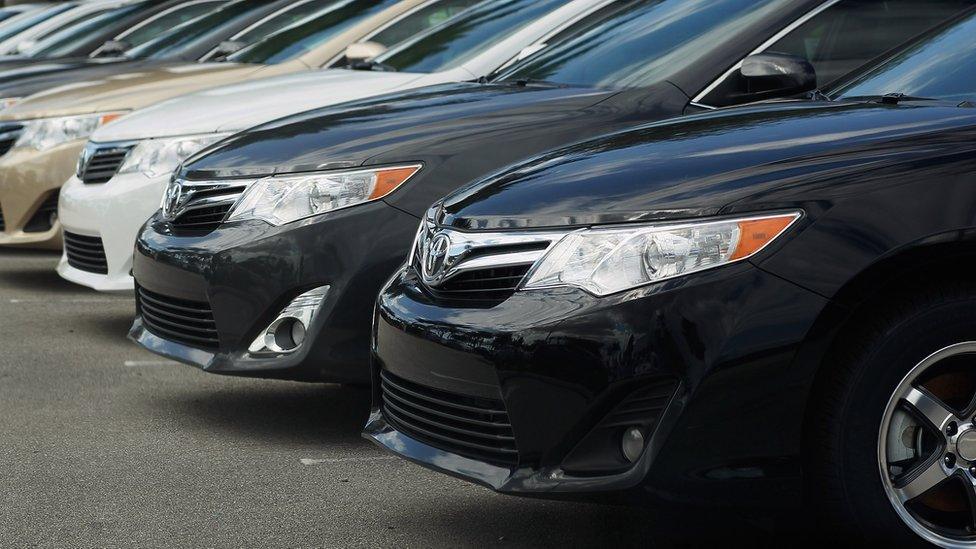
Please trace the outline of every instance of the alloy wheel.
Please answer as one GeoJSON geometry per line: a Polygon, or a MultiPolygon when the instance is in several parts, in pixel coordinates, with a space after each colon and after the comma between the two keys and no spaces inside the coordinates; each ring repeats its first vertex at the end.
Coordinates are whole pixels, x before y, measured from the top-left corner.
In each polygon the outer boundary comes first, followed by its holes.
{"type": "Polygon", "coordinates": [[[879,433],[878,458],[882,480],[888,499],[906,525],[925,540],[943,547],[976,547],[976,342],[964,342],[944,348],[922,360],[903,379],[892,395],[887,405],[879,433]]]}

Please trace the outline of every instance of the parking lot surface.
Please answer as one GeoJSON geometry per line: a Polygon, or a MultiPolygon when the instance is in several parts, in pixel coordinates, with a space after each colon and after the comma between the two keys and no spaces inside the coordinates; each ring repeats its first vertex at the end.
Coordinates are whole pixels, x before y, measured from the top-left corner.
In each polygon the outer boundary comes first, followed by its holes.
{"type": "Polygon", "coordinates": [[[56,254],[0,250],[0,542],[4,546],[114,547],[119,546],[293,547],[624,546],[662,547],[675,534],[662,531],[662,512],[601,505],[511,498],[416,466],[385,454],[358,436],[368,411],[368,391],[345,387],[220,377],[155,357],[125,339],[135,306],[131,297],[99,294],[61,280],[55,272],[56,254]]]}

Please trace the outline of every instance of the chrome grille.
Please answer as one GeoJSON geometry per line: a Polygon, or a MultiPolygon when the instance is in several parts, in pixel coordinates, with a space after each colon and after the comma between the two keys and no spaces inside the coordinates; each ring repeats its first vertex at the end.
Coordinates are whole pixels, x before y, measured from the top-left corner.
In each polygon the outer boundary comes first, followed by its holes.
{"type": "Polygon", "coordinates": [[[69,265],[83,271],[99,274],[108,274],[107,260],[101,238],[75,234],[64,231],[64,247],[67,260],[69,265]]]}
{"type": "Polygon", "coordinates": [[[137,309],[147,330],[165,339],[183,343],[193,347],[205,349],[216,349],[220,344],[212,311],[208,303],[175,298],[152,292],[138,286],[137,291],[137,309]]]}
{"type": "Polygon", "coordinates": [[[418,234],[417,243],[411,257],[411,266],[418,275],[428,293],[437,299],[475,306],[491,306],[507,299],[516,291],[533,264],[545,254],[550,245],[562,237],[565,233],[525,231],[471,233],[438,227],[428,219],[418,234]]]}
{"type": "Polygon", "coordinates": [[[382,409],[385,419],[395,428],[407,435],[449,452],[479,460],[502,465],[513,466],[518,463],[518,454],[514,435],[504,403],[500,400],[466,396],[424,386],[398,377],[386,371],[381,371],[382,409]]]}
{"type": "Polygon", "coordinates": [[[134,147],[134,143],[122,144],[118,143],[110,144],[98,144],[90,143],[83,154],[79,162],[78,177],[86,184],[102,184],[111,180],[117,173],[134,147]]]}
{"type": "Polygon", "coordinates": [[[212,232],[224,221],[238,199],[246,189],[246,182],[240,181],[212,182],[193,182],[177,180],[170,184],[164,202],[163,213],[174,229],[195,232],[212,232]]]}

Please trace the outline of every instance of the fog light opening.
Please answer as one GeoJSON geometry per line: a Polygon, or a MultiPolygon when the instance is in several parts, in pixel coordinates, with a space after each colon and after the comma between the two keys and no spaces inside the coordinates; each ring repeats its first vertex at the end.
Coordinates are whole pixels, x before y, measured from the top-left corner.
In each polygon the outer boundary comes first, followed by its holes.
{"type": "Polygon", "coordinates": [[[298,347],[304,342],[305,334],[305,328],[303,323],[299,320],[295,318],[287,318],[280,321],[273,333],[274,344],[276,348],[285,351],[291,351],[298,347]]]}
{"type": "Polygon", "coordinates": [[[307,338],[307,331],[312,324],[329,292],[330,286],[321,286],[300,295],[294,299],[280,312],[275,320],[259,334],[249,347],[248,351],[253,354],[262,354],[269,353],[278,354],[295,352],[303,345],[307,338]]]}
{"type": "Polygon", "coordinates": [[[633,426],[626,429],[623,434],[621,444],[621,449],[624,456],[630,463],[636,463],[642,454],[645,446],[645,439],[642,431],[639,427],[633,426]]]}

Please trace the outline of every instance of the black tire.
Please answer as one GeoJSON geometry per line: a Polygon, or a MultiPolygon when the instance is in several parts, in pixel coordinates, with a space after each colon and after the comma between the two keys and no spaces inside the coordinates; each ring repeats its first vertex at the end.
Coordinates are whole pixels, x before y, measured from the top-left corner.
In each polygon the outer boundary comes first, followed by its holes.
{"type": "Polygon", "coordinates": [[[939,350],[958,343],[976,341],[976,287],[961,284],[926,290],[896,299],[854,322],[842,348],[833,353],[815,390],[812,413],[808,416],[805,473],[810,512],[819,519],[818,535],[850,541],[852,537],[871,544],[890,543],[899,547],[927,545],[900,518],[885,494],[877,459],[878,435],[888,401],[904,377],[921,361],[939,350]]]}

